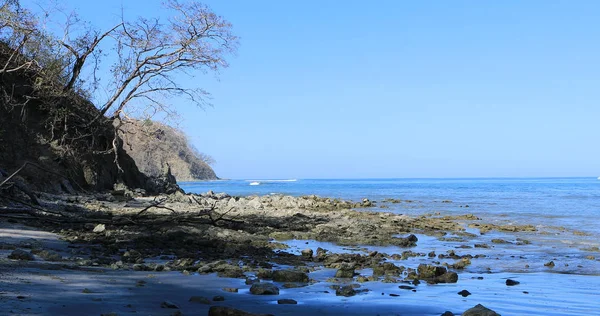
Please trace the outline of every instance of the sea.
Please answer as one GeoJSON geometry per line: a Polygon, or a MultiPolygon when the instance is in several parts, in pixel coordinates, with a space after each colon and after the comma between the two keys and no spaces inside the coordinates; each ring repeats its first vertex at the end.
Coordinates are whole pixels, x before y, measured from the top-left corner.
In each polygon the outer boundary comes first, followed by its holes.
{"type": "MultiPolygon", "coordinates": [[[[506,233],[494,231],[481,234],[478,229],[468,226],[474,221],[464,221],[465,230],[475,236],[466,240],[462,237],[449,235],[441,238],[418,234],[419,241],[413,251],[424,253],[451,250],[458,254],[480,254],[486,258],[472,260],[472,264],[459,274],[461,279],[454,285],[437,285],[404,301],[405,305],[417,304],[425,299],[435,299],[437,305],[457,310],[480,303],[493,309],[503,315],[600,315],[600,179],[594,177],[582,178],[468,178],[446,179],[254,179],[184,182],[179,184],[188,193],[225,192],[233,196],[265,195],[280,194],[296,196],[313,195],[357,201],[368,199],[375,202],[375,207],[365,210],[387,212],[415,216],[476,215],[482,222],[500,225],[534,225],[536,232],[516,232],[506,233]],[[451,291],[465,289],[471,292],[471,296],[448,295],[451,291]],[[509,278],[521,282],[515,286],[505,286],[504,281],[509,278]],[[388,203],[385,199],[400,199],[401,203],[388,203]],[[473,247],[477,244],[490,248],[473,247]]],[[[388,253],[400,253],[406,249],[367,246],[343,247],[328,243],[298,240],[288,242],[290,252],[299,252],[302,248],[319,246],[336,251],[361,253],[376,250],[388,253]]],[[[417,257],[395,263],[410,266],[426,259],[417,257]]],[[[374,302],[382,298],[363,294],[360,299],[374,302]]]]}

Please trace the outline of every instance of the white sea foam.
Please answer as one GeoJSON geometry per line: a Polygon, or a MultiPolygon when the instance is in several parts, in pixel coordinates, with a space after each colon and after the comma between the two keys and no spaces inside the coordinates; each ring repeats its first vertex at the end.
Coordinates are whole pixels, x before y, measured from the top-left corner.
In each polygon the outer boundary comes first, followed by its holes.
{"type": "Polygon", "coordinates": [[[298,180],[296,179],[262,179],[260,180],[246,180],[244,181],[251,182],[267,183],[284,182],[295,182],[298,180]]]}

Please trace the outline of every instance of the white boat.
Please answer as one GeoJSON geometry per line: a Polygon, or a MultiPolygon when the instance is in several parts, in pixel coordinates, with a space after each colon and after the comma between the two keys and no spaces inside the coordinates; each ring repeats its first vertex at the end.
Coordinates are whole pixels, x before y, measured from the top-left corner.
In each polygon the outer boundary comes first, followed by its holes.
{"type": "Polygon", "coordinates": [[[252,182],[248,185],[260,185],[260,182],[252,182]]]}

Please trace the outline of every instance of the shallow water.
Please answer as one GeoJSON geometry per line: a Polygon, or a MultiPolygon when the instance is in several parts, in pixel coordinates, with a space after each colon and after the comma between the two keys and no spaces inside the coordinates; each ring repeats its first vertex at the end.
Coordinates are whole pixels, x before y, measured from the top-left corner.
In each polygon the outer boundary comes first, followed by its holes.
{"type": "MultiPolygon", "coordinates": [[[[412,215],[434,214],[447,215],[475,214],[487,223],[504,224],[530,224],[538,228],[537,232],[504,233],[492,231],[481,235],[477,229],[466,229],[476,235],[472,237],[456,236],[458,240],[419,235],[417,245],[409,250],[425,254],[434,251],[438,254],[452,249],[457,254],[486,255],[486,258],[472,259],[472,264],[459,274],[459,283],[452,285],[419,286],[426,287],[426,291],[409,292],[398,290],[397,285],[374,282],[364,284],[372,291],[346,300],[351,307],[358,302],[367,302],[382,307],[393,303],[387,294],[397,292],[402,296],[402,305],[410,310],[410,306],[422,306],[423,301],[435,300],[431,310],[419,310],[424,314],[440,314],[442,305],[457,313],[482,302],[503,315],[600,315],[600,295],[597,290],[600,286],[600,244],[600,181],[595,178],[547,178],[543,179],[395,179],[373,180],[301,180],[284,182],[254,181],[261,184],[252,186],[245,180],[194,182],[183,183],[182,188],[188,192],[200,193],[210,190],[237,195],[287,194],[297,196],[314,194],[325,197],[333,197],[358,201],[366,198],[377,202],[378,207],[368,209],[412,215]],[[521,281],[519,286],[509,287],[504,284],[506,277],[521,281]],[[455,293],[464,288],[474,294],[464,299],[455,293]],[[383,203],[386,198],[402,199],[401,203],[383,203]],[[507,244],[494,244],[491,239],[505,239],[507,244]],[[491,248],[474,248],[474,244],[487,244],[491,248]],[[552,268],[543,265],[552,260],[556,265],[552,268]],[[517,240],[528,240],[529,244],[517,244],[517,240]]],[[[389,254],[400,254],[407,249],[395,247],[374,247],[370,246],[342,247],[329,243],[293,240],[285,242],[291,247],[283,251],[297,253],[303,249],[320,247],[336,252],[362,252],[377,251],[389,254]]],[[[393,262],[414,268],[420,263],[432,261],[426,256],[419,256],[393,262]]],[[[337,297],[306,295],[306,303],[316,300],[326,305],[328,299],[341,300],[337,297]]],[[[322,290],[325,284],[317,284],[310,287],[322,290]]],[[[453,263],[453,259],[443,259],[439,262],[453,263]]],[[[331,272],[315,272],[317,276],[324,273],[335,273],[331,272]]],[[[465,229],[470,221],[464,221],[465,229]]]]}

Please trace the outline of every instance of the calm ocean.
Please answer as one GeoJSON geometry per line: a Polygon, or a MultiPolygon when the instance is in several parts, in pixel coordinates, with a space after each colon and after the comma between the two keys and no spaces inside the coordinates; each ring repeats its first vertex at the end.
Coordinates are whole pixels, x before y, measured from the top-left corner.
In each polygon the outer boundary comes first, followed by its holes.
{"type": "Polygon", "coordinates": [[[598,218],[600,214],[600,180],[593,178],[479,178],[475,179],[360,179],[236,180],[228,180],[189,182],[180,183],[185,192],[200,193],[211,190],[215,192],[225,192],[233,196],[284,194],[296,196],[316,194],[320,196],[346,199],[358,201],[366,198],[376,201],[392,198],[412,201],[407,203],[389,205],[388,211],[414,215],[435,212],[446,214],[473,213],[488,220],[516,221],[536,225],[562,226],[591,233],[599,233],[600,229],[598,218]],[[441,203],[448,200],[453,203],[441,203]]]}

